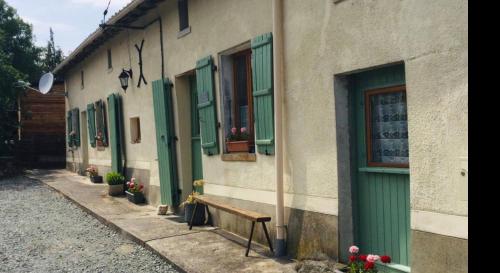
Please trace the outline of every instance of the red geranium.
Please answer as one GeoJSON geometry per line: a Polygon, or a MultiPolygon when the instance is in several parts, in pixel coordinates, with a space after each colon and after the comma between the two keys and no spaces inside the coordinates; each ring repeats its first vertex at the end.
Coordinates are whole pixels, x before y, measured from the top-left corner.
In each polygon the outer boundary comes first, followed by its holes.
{"type": "Polygon", "coordinates": [[[371,269],[374,267],[374,262],[366,262],[364,266],[365,271],[366,270],[371,269]]]}
{"type": "Polygon", "coordinates": [[[382,256],[380,257],[382,258],[380,258],[383,263],[390,263],[391,261],[391,257],[386,255],[382,256]]]}
{"type": "Polygon", "coordinates": [[[355,262],[356,260],[356,256],[352,255],[349,257],[350,262],[355,262]]]}
{"type": "Polygon", "coordinates": [[[360,255],[359,258],[361,261],[366,261],[367,257],[367,255],[360,255]]]}

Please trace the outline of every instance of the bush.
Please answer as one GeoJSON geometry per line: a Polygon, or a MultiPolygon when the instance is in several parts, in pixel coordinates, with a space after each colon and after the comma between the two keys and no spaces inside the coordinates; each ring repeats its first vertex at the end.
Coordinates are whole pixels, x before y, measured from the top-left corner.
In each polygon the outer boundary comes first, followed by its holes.
{"type": "Polygon", "coordinates": [[[119,185],[124,183],[125,179],[125,177],[119,173],[115,172],[111,172],[106,174],[106,180],[109,185],[119,185]]]}

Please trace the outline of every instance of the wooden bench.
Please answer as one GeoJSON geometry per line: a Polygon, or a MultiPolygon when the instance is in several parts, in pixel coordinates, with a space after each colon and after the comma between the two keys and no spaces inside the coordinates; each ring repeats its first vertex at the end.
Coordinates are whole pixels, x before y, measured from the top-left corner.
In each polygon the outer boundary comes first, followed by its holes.
{"type": "Polygon", "coordinates": [[[198,202],[207,206],[207,213],[208,211],[208,205],[218,209],[237,215],[252,221],[250,237],[249,237],[245,256],[249,256],[248,255],[250,248],[253,235],[254,228],[256,222],[261,222],[271,252],[274,252],[272,246],[271,242],[265,223],[271,221],[271,217],[267,215],[256,212],[238,208],[225,204],[213,198],[202,195],[194,196],[195,202],[195,207],[191,218],[190,225],[189,229],[192,230],[193,220],[197,211],[198,202]]]}

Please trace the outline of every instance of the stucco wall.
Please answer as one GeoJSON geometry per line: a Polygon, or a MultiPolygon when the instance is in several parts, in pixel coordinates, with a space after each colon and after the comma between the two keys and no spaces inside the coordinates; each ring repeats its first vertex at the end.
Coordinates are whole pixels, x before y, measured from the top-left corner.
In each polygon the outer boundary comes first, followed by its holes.
{"type": "Polygon", "coordinates": [[[334,86],[334,75],[349,73],[376,66],[403,61],[405,66],[408,102],[412,226],[462,238],[467,235],[467,190],[467,175],[461,176],[462,169],[467,169],[468,146],[467,130],[468,44],[467,1],[375,1],[347,0],[335,4],[331,1],[321,0],[302,1],[301,0],[284,1],[286,94],[287,170],[291,177],[288,189],[298,193],[327,194],[337,198],[337,182],[336,127],[333,90],[334,86]],[[457,221],[466,227],[451,234],[446,223],[457,221]],[[434,217],[426,212],[457,216],[449,218],[434,217]],[[428,221],[441,222],[441,227],[430,227],[428,221]],[[422,217],[414,217],[417,213],[422,217]]]}
{"type": "MultiPolygon", "coordinates": [[[[336,4],[330,0],[285,0],[284,4],[285,74],[285,204],[290,207],[329,214],[338,215],[338,169],[343,163],[337,161],[337,154],[334,85],[334,75],[345,74],[376,66],[402,61],[405,65],[408,102],[412,228],[467,239],[467,174],[461,175],[462,168],[467,170],[468,146],[467,130],[468,46],[468,29],[467,2],[452,0],[433,1],[365,0],[345,0],[336,4]],[[458,223],[461,227],[453,231],[448,229],[449,223],[458,223]]],[[[124,102],[126,151],[129,166],[151,171],[150,184],[159,186],[155,133],[151,92],[151,84],[135,87],[138,77],[137,54],[132,45],[145,37],[144,70],[148,83],[160,77],[160,56],[158,29],[156,24],[143,31],[130,31],[130,44],[126,32],[121,33],[68,73],[66,77],[69,93],[69,105],[84,110],[88,102],[106,98],[111,92],[121,92],[124,102]],[[125,95],[121,90],[117,77],[122,67],[129,68],[128,45],[130,49],[134,78],[125,95]],[[141,144],[130,144],[128,117],[141,116],[141,144]],[[106,50],[110,46],[113,52],[113,72],[107,72],[106,50]],[[80,89],[80,67],[85,69],[85,89],[80,89]]],[[[189,4],[189,22],[192,32],[179,39],[176,1],[166,1],[141,21],[145,22],[159,15],[163,17],[166,75],[174,82],[175,76],[193,69],[197,60],[210,54],[219,66],[218,54],[264,33],[272,31],[271,1],[261,0],[240,1],[228,0],[191,0],[189,4]]],[[[227,196],[274,205],[274,157],[257,154],[256,162],[222,162],[220,155],[210,156],[203,155],[204,177],[207,181],[206,193],[227,196]]],[[[110,166],[110,156],[108,147],[105,151],[89,151],[90,164],[97,162],[110,166]]],[[[220,102],[219,69],[215,74],[218,120],[222,122],[220,102]]],[[[180,110],[176,109],[175,119],[177,124],[186,122],[180,110]]],[[[184,99],[176,97],[178,91],[174,85],[174,103],[184,99]]],[[[219,144],[223,145],[223,129],[219,129],[219,144]]],[[[185,178],[189,172],[183,171],[185,178]]]]}

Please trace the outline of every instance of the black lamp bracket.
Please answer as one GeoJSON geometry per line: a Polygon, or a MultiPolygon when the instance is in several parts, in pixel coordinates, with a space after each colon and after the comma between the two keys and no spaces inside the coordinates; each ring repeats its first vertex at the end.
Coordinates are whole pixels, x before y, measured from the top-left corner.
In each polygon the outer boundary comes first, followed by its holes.
{"type": "Polygon", "coordinates": [[[133,78],[133,72],[131,67],[129,70],[122,69],[122,71],[128,74],[129,74],[130,78],[133,78]]]}

